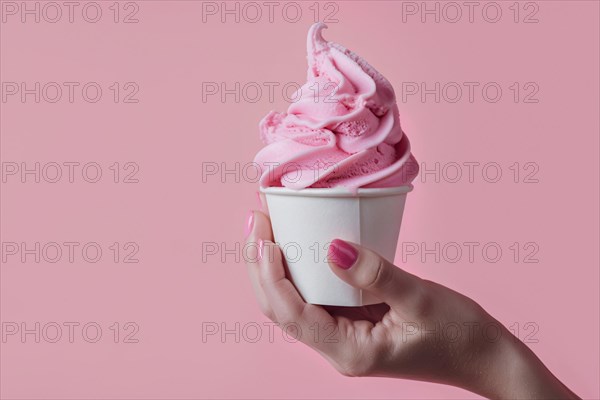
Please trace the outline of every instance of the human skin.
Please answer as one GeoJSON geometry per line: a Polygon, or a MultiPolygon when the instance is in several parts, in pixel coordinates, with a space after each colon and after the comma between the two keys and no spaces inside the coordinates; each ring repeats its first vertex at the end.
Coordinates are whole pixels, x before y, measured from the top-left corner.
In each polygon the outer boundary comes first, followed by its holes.
{"type": "Polygon", "coordinates": [[[374,252],[356,244],[334,240],[328,254],[329,266],[338,277],[354,287],[370,292],[384,303],[354,308],[322,306],[305,303],[286,275],[281,251],[274,241],[269,216],[261,211],[251,211],[246,226],[247,254],[246,261],[253,288],[262,312],[280,326],[296,326],[299,340],[320,353],[343,375],[399,378],[434,382],[457,386],[489,398],[500,399],[580,399],[547,369],[531,350],[473,300],[440,284],[422,279],[395,266],[374,252]]]}

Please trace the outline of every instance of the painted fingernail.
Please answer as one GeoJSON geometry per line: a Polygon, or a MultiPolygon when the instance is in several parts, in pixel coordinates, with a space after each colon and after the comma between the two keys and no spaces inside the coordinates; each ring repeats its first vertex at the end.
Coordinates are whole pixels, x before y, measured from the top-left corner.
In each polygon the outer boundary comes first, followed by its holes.
{"type": "Polygon", "coordinates": [[[341,268],[344,269],[348,269],[352,267],[356,261],[358,257],[358,251],[352,246],[346,242],[342,240],[338,239],[334,239],[331,243],[328,249],[328,258],[341,268]]]}
{"type": "Polygon", "coordinates": [[[262,260],[263,256],[264,243],[262,239],[259,239],[258,246],[258,259],[259,261],[262,260]]]}
{"type": "Polygon", "coordinates": [[[254,222],[254,213],[253,211],[249,211],[247,221],[245,228],[245,238],[247,238],[252,230],[254,222]]]}

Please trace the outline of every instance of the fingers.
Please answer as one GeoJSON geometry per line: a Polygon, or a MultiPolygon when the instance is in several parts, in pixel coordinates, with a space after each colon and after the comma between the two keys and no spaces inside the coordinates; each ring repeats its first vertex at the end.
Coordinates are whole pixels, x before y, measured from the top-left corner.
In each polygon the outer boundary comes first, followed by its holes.
{"type": "Polygon", "coordinates": [[[257,198],[258,206],[261,212],[266,213],[264,214],[269,215],[268,207],[268,203],[267,203],[265,194],[260,192],[261,191],[257,191],[256,194],[257,194],[257,198]]]}
{"type": "Polygon", "coordinates": [[[248,229],[248,233],[247,242],[258,242],[259,239],[273,241],[273,235],[271,227],[270,219],[264,212],[252,210],[250,213],[248,225],[251,229],[248,229]]]}
{"type": "Polygon", "coordinates": [[[283,329],[292,326],[296,328],[298,335],[297,339],[324,353],[332,353],[334,344],[339,342],[336,337],[340,335],[336,320],[320,306],[305,303],[291,282],[286,278],[282,255],[278,246],[270,241],[263,241],[258,269],[260,276],[260,283],[269,304],[273,312],[273,320],[279,323],[283,329]],[[326,336],[330,341],[323,340],[326,336]]]}
{"type": "Polygon", "coordinates": [[[356,244],[343,241],[336,238],[331,244],[328,251],[328,259],[330,267],[336,275],[349,284],[369,292],[394,309],[410,309],[420,297],[422,293],[422,280],[415,276],[395,266],[375,252],[356,244]]]}
{"type": "Polygon", "coordinates": [[[259,281],[258,263],[259,259],[259,242],[262,240],[271,240],[273,239],[269,217],[259,211],[250,211],[246,224],[246,250],[244,254],[253,290],[258,301],[261,311],[266,315],[272,314],[272,312],[259,281]]]}
{"type": "MultiPolygon", "coordinates": [[[[331,352],[331,344],[325,347],[323,338],[327,337],[331,342],[337,332],[337,324],[335,319],[319,306],[306,304],[290,281],[286,278],[282,255],[278,246],[274,243],[270,221],[266,215],[259,211],[252,211],[248,219],[248,232],[246,258],[249,273],[253,288],[262,312],[270,319],[278,323],[284,329],[291,328],[297,330],[297,339],[319,350],[327,347],[331,352]]],[[[295,337],[296,333],[289,331],[290,335],[295,337]]]]}

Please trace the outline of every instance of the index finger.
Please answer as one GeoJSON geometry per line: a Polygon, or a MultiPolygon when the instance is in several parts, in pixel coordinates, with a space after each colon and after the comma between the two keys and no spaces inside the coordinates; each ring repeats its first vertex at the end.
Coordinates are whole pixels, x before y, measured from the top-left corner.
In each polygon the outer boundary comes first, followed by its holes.
{"type": "Polygon", "coordinates": [[[281,251],[277,245],[269,241],[263,241],[261,248],[262,259],[259,261],[260,283],[275,316],[275,322],[279,323],[281,328],[287,331],[291,326],[297,330],[297,339],[321,352],[328,354],[333,353],[335,344],[340,342],[340,330],[336,318],[332,317],[323,307],[305,302],[291,282],[286,278],[281,251]]]}

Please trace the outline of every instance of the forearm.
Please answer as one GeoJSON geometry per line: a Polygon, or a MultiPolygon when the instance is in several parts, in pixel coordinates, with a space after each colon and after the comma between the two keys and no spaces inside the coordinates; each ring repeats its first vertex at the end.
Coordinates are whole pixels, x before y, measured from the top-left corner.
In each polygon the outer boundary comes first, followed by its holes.
{"type": "Polygon", "coordinates": [[[481,372],[481,379],[474,382],[475,384],[469,389],[482,395],[494,399],[581,399],[570,390],[552,374],[535,354],[524,344],[505,329],[503,336],[505,337],[491,353],[491,358],[483,361],[482,365],[487,365],[489,373],[481,372]]]}

